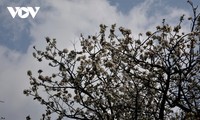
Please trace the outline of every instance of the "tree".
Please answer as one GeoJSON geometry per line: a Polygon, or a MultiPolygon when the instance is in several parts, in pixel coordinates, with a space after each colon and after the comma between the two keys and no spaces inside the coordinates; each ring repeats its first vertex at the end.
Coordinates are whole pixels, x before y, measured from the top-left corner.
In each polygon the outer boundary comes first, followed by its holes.
{"type": "Polygon", "coordinates": [[[33,55],[40,63],[44,60],[49,61],[49,66],[59,70],[57,73],[53,73],[49,76],[44,74],[42,70],[38,70],[38,78],[33,76],[31,70],[27,71],[30,81],[31,88],[24,90],[24,94],[32,96],[43,105],[46,106],[46,112],[42,115],[44,119],[51,119],[51,114],[58,114],[58,120],[65,118],[88,120],[105,120],[156,119],[200,119],[200,73],[200,58],[199,54],[200,50],[200,15],[197,11],[197,7],[193,6],[192,2],[188,1],[193,10],[193,17],[188,18],[192,25],[189,32],[181,32],[181,27],[184,20],[184,15],[180,17],[180,20],[177,26],[171,26],[163,19],[162,25],[156,27],[157,31],[153,32],[147,31],[143,40],[140,33],[140,39],[132,39],[130,30],[120,26],[119,30],[122,35],[118,36],[115,34],[116,24],[112,24],[108,38],[106,33],[107,25],[100,24],[100,30],[99,35],[85,37],[81,34],[80,41],[82,49],[78,50],[59,49],[56,45],[56,39],[46,38],[47,45],[45,51],[40,51],[34,46],[35,51],[33,55]]]}
{"type": "MultiPolygon", "coordinates": [[[[0,118],[1,120],[5,119],[5,117],[1,116],[0,118]]],[[[4,103],[5,102],[0,100],[0,103],[4,103]]]]}

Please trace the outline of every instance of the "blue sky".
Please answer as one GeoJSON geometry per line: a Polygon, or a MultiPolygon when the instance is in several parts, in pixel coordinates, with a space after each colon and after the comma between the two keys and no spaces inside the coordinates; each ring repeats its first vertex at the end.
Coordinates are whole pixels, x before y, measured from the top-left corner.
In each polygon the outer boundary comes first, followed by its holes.
{"type": "MultiPolygon", "coordinates": [[[[2,4],[0,5],[1,15],[0,13],[1,18],[0,31],[0,44],[9,48],[10,49],[18,51],[22,53],[25,53],[33,40],[31,36],[30,35],[30,29],[31,25],[30,22],[38,22],[41,20],[37,20],[37,16],[35,20],[29,19],[30,20],[24,19],[23,20],[19,18],[12,19],[7,10],[6,7],[10,5],[11,6],[15,5],[24,6],[29,6],[27,5],[34,6],[38,6],[42,3],[46,4],[45,3],[45,1],[39,2],[34,2],[22,0],[18,0],[14,2],[3,2],[6,0],[2,0],[2,4]],[[6,17],[8,19],[3,19],[6,17]]],[[[118,12],[120,12],[125,15],[128,15],[132,8],[144,2],[146,0],[108,0],[109,4],[116,7],[118,12]]],[[[153,14],[154,12],[159,10],[159,12],[161,8],[162,10],[162,6],[166,5],[171,7],[183,9],[190,9],[190,6],[186,3],[188,2],[182,2],[185,0],[175,0],[177,1],[171,0],[165,0],[167,1],[161,0],[156,0],[156,2],[157,2],[155,6],[151,8],[151,12],[149,12],[149,15],[153,14]]],[[[200,4],[200,1],[198,0],[193,0],[195,4],[200,4]]],[[[46,6],[44,6],[44,7],[40,9],[44,9],[48,7],[46,6]]]]}
{"type": "MultiPolygon", "coordinates": [[[[4,104],[0,103],[0,115],[4,116],[9,120],[21,120],[25,118],[25,116],[30,114],[35,120],[39,118],[42,112],[41,106],[31,98],[25,97],[22,93],[23,89],[28,88],[28,78],[26,75],[27,70],[31,69],[36,72],[40,67],[50,73],[49,69],[46,64],[40,64],[35,61],[37,60],[32,59],[32,46],[35,45],[39,48],[45,47],[45,42],[44,38],[47,36],[58,39],[58,47],[73,49],[72,42],[77,41],[81,32],[86,36],[90,34],[94,34],[98,32],[98,26],[102,23],[109,25],[117,23],[118,27],[122,26],[130,28],[136,37],[138,33],[150,30],[154,30],[155,25],[161,24],[163,18],[173,25],[178,23],[179,18],[183,13],[188,17],[191,13],[191,9],[185,0],[83,0],[33,0],[15,0],[14,2],[10,0],[0,0],[0,66],[0,100],[6,101],[4,104]],[[14,7],[19,6],[33,6],[31,7],[39,6],[40,10],[34,19],[30,17],[22,19],[17,16],[14,20],[6,8],[10,6],[14,7]]],[[[200,0],[192,0],[196,5],[200,5],[200,0]]]]}

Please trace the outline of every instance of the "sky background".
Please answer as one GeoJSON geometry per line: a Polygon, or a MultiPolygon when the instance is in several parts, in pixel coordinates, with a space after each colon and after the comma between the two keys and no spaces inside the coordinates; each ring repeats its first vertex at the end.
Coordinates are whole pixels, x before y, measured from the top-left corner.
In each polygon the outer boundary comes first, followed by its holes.
{"type": "MultiPolygon", "coordinates": [[[[117,27],[123,26],[132,30],[134,37],[137,38],[137,34],[141,32],[144,33],[149,30],[155,30],[155,26],[160,25],[163,18],[172,25],[177,25],[179,18],[184,13],[187,17],[191,15],[191,7],[187,4],[186,0],[55,0],[15,0],[14,2],[10,0],[0,0],[0,101],[4,101],[4,103],[0,103],[0,116],[4,117],[8,120],[23,120],[28,114],[35,120],[39,120],[43,112],[43,108],[37,101],[33,101],[32,97],[27,97],[23,94],[23,90],[29,87],[29,80],[26,74],[27,70],[31,69],[35,75],[36,75],[38,69],[44,69],[47,73],[51,71],[46,63],[39,63],[32,57],[33,47],[35,45],[40,49],[44,49],[45,45],[45,37],[56,38],[60,48],[66,48],[71,49],[73,48],[72,43],[77,42],[81,33],[85,36],[97,34],[99,29],[98,25],[102,23],[109,26],[112,24],[117,23],[117,27]],[[39,5],[40,9],[34,20],[30,15],[27,19],[22,19],[17,16],[13,19],[7,9],[8,6],[14,7],[21,6],[28,6],[35,7],[39,5]]],[[[200,0],[192,0],[195,5],[200,5],[200,0]]],[[[183,29],[187,31],[190,27],[189,23],[183,29]]]]}

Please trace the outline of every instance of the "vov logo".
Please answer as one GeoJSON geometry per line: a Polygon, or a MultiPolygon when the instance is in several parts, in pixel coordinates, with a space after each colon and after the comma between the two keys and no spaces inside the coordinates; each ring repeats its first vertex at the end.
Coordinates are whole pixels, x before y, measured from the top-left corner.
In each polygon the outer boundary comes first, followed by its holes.
{"type": "Polygon", "coordinates": [[[7,7],[8,10],[13,18],[15,18],[18,13],[18,15],[19,17],[25,19],[23,18],[27,18],[29,15],[29,14],[33,17],[31,18],[35,18],[35,17],[38,12],[40,8],[41,7],[35,7],[35,11],[33,8],[34,7],[15,7],[15,9],[12,7],[7,7]]]}

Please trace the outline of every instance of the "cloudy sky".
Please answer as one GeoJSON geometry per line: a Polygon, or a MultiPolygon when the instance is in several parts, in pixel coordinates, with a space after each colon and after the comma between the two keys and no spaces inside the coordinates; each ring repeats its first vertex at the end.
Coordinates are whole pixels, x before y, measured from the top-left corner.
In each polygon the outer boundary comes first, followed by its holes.
{"type": "MultiPolygon", "coordinates": [[[[187,4],[186,0],[33,0],[15,0],[14,2],[10,0],[0,0],[0,101],[4,101],[4,103],[0,103],[0,116],[4,116],[8,120],[23,120],[27,115],[31,115],[34,120],[39,120],[43,110],[39,103],[23,95],[23,90],[29,87],[29,81],[26,75],[26,71],[30,69],[36,74],[37,69],[48,69],[46,64],[40,64],[32,57],[33,45],[36,45],[39,49],[45,47],[45,37],[48,36],[52,38],[56,38],[60,48],[72,48],[72,43],[78,41],[79,36],[82,32],[85,36],[98,33],[98,26],[102,23],[109,26],[116,22],[118,27],[123,26],[131,29],[136,37],[138,33],[147,31],[148,30],[154,30],[154,26],[161,24],[163,18],[172,25],[178,23],[179,18],[183,13],[188,17],[191,13],[191,7],[187,4]],[[13,19],[7,9],[8,6],[13,7],[23,6],[40,7],[40,9],[34,19],[30,16],[24,20],[17,16],[13,19]]],[[[200,5],[200,0],[192,0],[196,5],[200,5]]]]}

